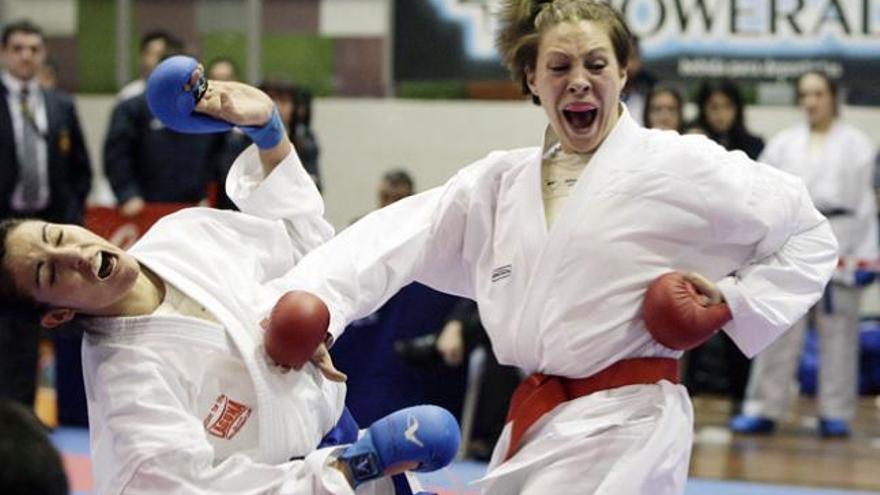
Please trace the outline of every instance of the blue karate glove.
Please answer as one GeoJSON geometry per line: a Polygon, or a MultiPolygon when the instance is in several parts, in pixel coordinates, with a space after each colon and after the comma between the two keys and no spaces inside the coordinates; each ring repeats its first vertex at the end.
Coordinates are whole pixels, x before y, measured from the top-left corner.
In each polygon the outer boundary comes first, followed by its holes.
{"type": "Polygon", "coordinates": [[[373,423],[359,440],[345,449],[338,459],[348,467],[354,487],[364,482],[385,476],[386,472],[398,465],[412,462],[419,463],[414,470],[424,472],[437,470],[449,464],[457,453],[460,441],[459,425],[453,416],[446,410],[436,406],[422,405],[403,409],[389,415],[373,423]]]}
{"type": "Polygon", "coordinates": [[[858,269],[854,273],[854,283],[856,287],[864,287],[869,285],[873,283],[876,279],[876,273],[873,271],[858,269]]]}
{"type": "MultiPolygon", "coordinates": [[[[204,74],[192,88],[184,89],[189,86],[192,74],[198,65],[198,61],[191,57],[179,55],[171,57],[161,62],[152,72],[147,81],[146,88],[147,103],[152,113],[167,127],[177,132],[194,134],[224,132],[233,128],[234,124],[194,111],[196,106],[207,90],[208,82],[204,74]]],[[[272,115],[267,123],[261,126],[239,126],[241,130],[253,140],[260,149],[269,149],[278,144],[284,136],[285,131],[276,107],[273,109],[272,115]]]]}
{"type": "Polygon", "coordinates": [[[152,113],[168,128],[181,133],[211,133],[228,131],[233,128],[233,124],[202,114],[194,112],[195,106],[207,90],[207,79],[203,76],[196,85],[189,90],[183,89],[189,84],[193,72],[198,65],[197,60],[191,57],[179,55],[165,59],[151,72],[146,85],[146,96],[148,105],[152,113]]]}

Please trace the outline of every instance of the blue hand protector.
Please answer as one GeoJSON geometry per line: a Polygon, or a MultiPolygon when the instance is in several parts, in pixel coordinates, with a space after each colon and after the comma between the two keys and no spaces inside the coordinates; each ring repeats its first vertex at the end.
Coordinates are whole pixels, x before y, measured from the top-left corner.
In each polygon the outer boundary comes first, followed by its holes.
{"type": "Polygon", "coordinates": [[[423,405],[403,409],[389,415],[373,423],[359,440],[345,449],[339,458],[349,467],[355,486],[367,481],[382,477],[389,468],[404,463],[415,462],[419,464],[414,470],[424,472],[437,470],[449,464],[457,453],[460,441],[459,425],[453,416],[446,410],[437,406],[423,405]]]}
{"type": "Polygon", "coordinates": [[[854,273],[854,282],[856,287],[863,287],[867,286],[871,284],[875,281],[876,277],[876,273],[872,271],[857,269],[854,273]]]}
{"type": "Polygon", "coordinates": [[[207,79],[203,76],[195,86],[189,87],[191,75],[199,63],[194,58],[186,56],[172,56],[161,62],[152,72],[147,81],[146,88],[147,103],[152,113],[166,126],[175,131],[185,133],[211,133],[227,131],[232,128],[233,124],[202,114],[195,112],[195,106],[207,90],[207,79]]]}
{"type": "Polygon", "coordinates": [[[269,121],[262,126],[240,126],[240,129],[261,149],[270,149],[277,145],[285,136],[285,128],[281,120],[277,107],[273,106],[273,111],[269,121]]]}

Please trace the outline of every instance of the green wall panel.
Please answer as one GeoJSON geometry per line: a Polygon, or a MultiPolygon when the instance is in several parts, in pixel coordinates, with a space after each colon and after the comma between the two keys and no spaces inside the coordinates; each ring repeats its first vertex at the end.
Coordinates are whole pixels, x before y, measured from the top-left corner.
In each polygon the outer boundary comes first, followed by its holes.
{"type": "Polygon", "coordinates": [[[224,32],[216,31],[201,35],[201,60],[206,66],[212,60],[218,57],[228,58],[234,61],[238,68],[240,78],[246,79],[246,45],[245,34],[238,32],[224,32]]]}
{"type": "Polygon", "coordinates": [[[426,81],[402,81],[397,84],[396,96],[402,98],[429,99],[464,99],[468,97],[465,81],[431,80],[426,81]]]}
{"type": "Polygon", "coordinates": [[[115,79],[115,2],[107,0],[79,0],[77,44],[78,76],[79,85],[78,92],[91,93],[114,93],[117,89],[115,79]]]}
{"type": "Polygon", "coordinates": [[[334,47],[333,40],[316,36],[288,35],[264,35],[262,42],[262,68],[265,78],[290,82],[310,88],[318,96],[333,94],[333,75],[334,47]]]}

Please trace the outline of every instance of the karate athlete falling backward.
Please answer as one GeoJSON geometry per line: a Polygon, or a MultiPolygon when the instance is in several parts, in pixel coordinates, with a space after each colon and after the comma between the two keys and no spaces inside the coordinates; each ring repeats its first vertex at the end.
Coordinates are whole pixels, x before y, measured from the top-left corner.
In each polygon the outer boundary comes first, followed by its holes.
{"type": "MultiPolygon", "coordinates": [[[[334,231],[322,217],[323,201],[293,149],[269,97],[254,88],[239,83],[206,83],[195,60],[176,56],[155,69],[146,89],[151,108],[171,128],[186,132],[212,132],[238,125],[256,142],[233,163],[226,189],[243,213],[195,208],[163,218],[127,253],[79,226],[52,224],[31,219],[0,222],[0,301],[37,309],[44,327],[55,327],[78,316],[87,329],[83,344],[83,366],[88,402],[92,456],[97,494],[326,494],[373,493],[409,493],[406,479],[385,477],[407,469],[432,470],[447,464],[458,448],[458,427],[450,413],[430,405],[405,409],[376,422],[358,441],[356,424],[344,408],[344,384],[326,378],[309,363],[299,371],[283,373],[271,367],[264,354],[261,321],[270,311],[260,304],[280,297],[266,283],[290,270],[303,254],[328,239],[334,231]]],[[[325,360],[319,367],[334,380],[345,379],[325,360]]]]}
{"type": "Polygon", "coordinates": [[[372,312],[403,286],[415,280],[439,290],[475,299],[499,362],[533,372],[513,397],[509,419],[480,487],[490,494],[680,494],[684,490],[692,441],[693,413],[686,389],[676,383],[677,360],[684,349],[709,337],[679,339],[675,332],[693,331],[685,326],[648,333],[641,308],[648,284],[669,271],[684,272],[699,292],[697,308],[685,308],[687,313],[721,308],[733,318],[723,328],[747,355],[754,356],[799,319],[819,298],[836,265],[836,242],[826,220],[814,207],[801,180],[724,148],[703,137],[640,128],[620,101],[630,49],[629,32],[621,17],[604,2],[585,0],[505,0],[497,46],[513,76],[544,110],[549,120],[542,146],[495,152],[461,170],[445,184],[372,213],[304,257],[290,275],[275,282],[319,296],[330,310],[330,333],[336,338],[349,322],[372,312]]]}

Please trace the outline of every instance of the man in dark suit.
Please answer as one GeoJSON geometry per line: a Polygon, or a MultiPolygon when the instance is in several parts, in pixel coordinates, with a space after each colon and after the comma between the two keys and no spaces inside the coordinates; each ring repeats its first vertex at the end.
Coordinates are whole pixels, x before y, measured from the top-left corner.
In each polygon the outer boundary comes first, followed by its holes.
{"type": "MultiPolygon", "coordinates": [[[[113,109],[103,149],[105,173],[116,198],[120,213],[127,217],[134,217],[141,214],[148,203],[198,203],[206,198],[209,183],[212,179],[215,154],[222,141],[218,134],[181,134],[166,128],[151,112],[148,106],[145,93],[141,93],[119,101],[113,109]]],[[[161,51],[155,53],[159,60],[182,53],[185,44],[166,32],[161,51]]]]}
{"type": "MultiPolygon", "coordinates": [[[[74,103],[68,95],[39,87],[37,75],[46,57],[45,41],[41,29],[27,20],[7,25],[3,30],[1,52],[4,68],[0,76],[0,189],[0,217],[33,217],[60,223],[82,223],[85,200],[91,186],[91,168],[74,103]]],[[[0,320],[0,395],[31,406],[35,397],[39,328],[37,324],[5,315],[0,320]]],[[[58,356],[58,380],[72,378],[80,388],[81,376],[77,376],[78,343],[71,343],[73,371],[66,372],[66,357],[58,356]]],[[[59,386],[59,394],[65,394],[69,388],[59,386]]]]}
{"type": "Polygon", "coordinates": [[[104,144],[104,160],[105,172],[118,203],[120,212],[128,218],[140,214],[148,203],[197,203],[205,199],[214,163],[214,154],[219,144],[219,136],[212,134],[181,134],[166,128],[149,110],[145,93],[120,102],[114,107],[104,144]]]}
{"type": "Polygon", "coordinates": [[[39,27],[24,21],[7,25],[2,34],[2,56],[5,69],[2,74],[0,106],[0,176],[0,217],[25,216],[42,218],[48,221],[64,223],[81,223],[85,200],[91,186],[91,168],[75,106],[69,95],[40,87],[36,77],[45,57],[45,47],[43,35],[39,27]]]}

